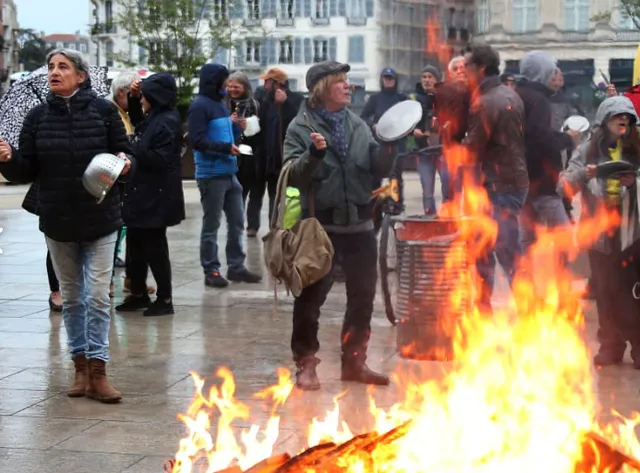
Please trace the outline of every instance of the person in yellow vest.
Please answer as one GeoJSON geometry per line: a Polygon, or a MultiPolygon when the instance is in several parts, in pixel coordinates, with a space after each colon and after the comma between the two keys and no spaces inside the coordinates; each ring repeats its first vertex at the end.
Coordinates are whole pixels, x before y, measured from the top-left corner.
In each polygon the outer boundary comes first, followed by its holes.
{"type": "Polygon", "coordinates": [[[574,152],[566,170],[561,173],[557,190],[570,198],[578,192],[582,194],[581,219],[596,218],[605,210],[618,213],[621,221],[619,227],[602,233],[588,249],[591,277],[598,315],[599,328],[598,332],[599,350],[593,361],[596,366],[621,364],[628,342],[631,346],[631,355],[635,369],[640,369],[640,307],[636,299],[638,292],[638,259],[640,255],[640,229],[639,200],[636,171],[640,165],[640,135],[635,127],[639,120],[632,103],[627,97],[615,96],[604,100],[599,107],[594,124],[596,128],[590,140],[581,144],[574,152]],[[629,172],[606,175],[600,175],[598,166],[606,163],[624,161],[631,164],[629,172]]]}
{"type": "MultiPolygon", "coordinates": [[[[111,95],[110,99],[116,106],[125,127],[127,136],[131,139],[135,131],[129,112],[129,102],[132,89],[139,86],[140,82],[140,76],[135,72],[123,72],[114,79],[111,85],[111,95]]],[[[119,257],[122,242],[126,235],[126,226],[120,230],[114,257],[114,267],[125,267],[125,278],[124,287],[127,292],[130,288],[130,280],[128,276],[127,265],[128,255],[125,256],[124,263],[119,257]]],[[[113,296],[113,280],[111,286],[110,295],[113,296]]],[[[142,117],[132,117],[138,121],[141,121],[142,117]]],[[[152,293],[156,290],[150,287],[148,292],[152,293]]],[[[120,195],[124,196],[124,188],[120,195]]]]}

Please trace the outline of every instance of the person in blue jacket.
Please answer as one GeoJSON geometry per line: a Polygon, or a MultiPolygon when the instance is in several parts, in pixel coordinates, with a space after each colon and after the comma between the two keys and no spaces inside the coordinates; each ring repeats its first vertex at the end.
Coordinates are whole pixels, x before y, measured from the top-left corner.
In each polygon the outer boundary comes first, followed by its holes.
{"type": "Polygon", "coordinates": [[[234,143],[244,125],[242,121],[233,122],[228,108],[223,98],[226,94],[226,84],[229,74],[228,68],[220,64],[206,64],[200,70],[199,94],[190,107],[188,117],[188,131],[195,158],[195,174],[204,212],[201,235],[200,250],[201,264],[205,274],[205,286],[220,288],[228,286],[229,281],[238,282],[257,283],[261,282],[261,277],[249,271],[245,265],[246,255],[243,248],[244,208],[241,185],[236,177],[238,169],[237,156],[240,150],[234,143]],[[227,219],[228,227],[226,250],[228,268],[227,279],[220,274],[221,265],[218,256],[217,235],[223,211],[227,219]]]}

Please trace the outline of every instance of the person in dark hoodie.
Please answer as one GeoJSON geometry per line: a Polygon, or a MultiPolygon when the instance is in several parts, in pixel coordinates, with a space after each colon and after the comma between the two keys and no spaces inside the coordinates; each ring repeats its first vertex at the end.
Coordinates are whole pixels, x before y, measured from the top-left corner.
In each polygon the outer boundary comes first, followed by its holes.
{"type": "MultiPolygon", "coordinates": [[[[260,215],[264,192],[264,182],[262,178],[259,159],[262,136],[258,134],[248,137],[243,134],[238,138],[238,142],[252,147],[253,155],[249,156],[238,156],[238,178],[243,188],[243,202],[248,200],[247,209],[247,237],[256,237],[260,226],[260,215]]],[[[253,96],[251,85],[247,76],[241,72],[234,72],[229,77],[227,89],[228,93],[227,101],[233,121],[242,126],[247,117],[257,117],[260,109],[258,101],[253,96]]]]}
{"type": "Polygon", "coordinates": [[[555,60],[545,51],[531,51],[524,56],[520,63],[520,72],[523,77],[516,87],[516,91],[522,100],[525,111],[525,155],[530,183],[529,190],[521,218],[523,252],[527,254],[536,240],[536,228],[541,225],[551,229],[567,226],[570,222],[563,200],[556,191],[559,174],[563,171],[562,152],[566,150],[570,154],[576,141],[580,139],[580,132],[570,131],[564,133],[552,127],[552,111],[551,98],[553,94],[552,85],[557,69],[555,60]]]}
{"type": "MultiPolygon", "coordinates": [[[[143,316],[173,315],[171,272],[171,267],[167,237],[167,227],[175,226],[185,219],[185,207],[181,171],[182,128],[180,115],[175,107],[177,100],[177,85],[174,77],[167,73],[158,73],[143,81],[140,86],[140,93],[132,91],[129,106],[143,111],[146,115],[141,123],[135,123],[136,130],[132,141],[134,154],[138,163],[137,171],[128,188],[124,198],[123,216],[128,229],[127,241],[130,252],[129,276],[131,280],[131,294],[115,310],[120,312],[145,310],[143,316]],[[158,286],[156,300],[152,303],[149,297],[146,282],[149,267],[158,286]]],[[[134,112],[131,117],[141,116],[134,112]]]]}
{"type": "Polygon", "coordinates": [[[261,277],[249,271],[245,265],[246,255],[243,248],[244,210],[242,195],[242,187],[236,176],[238,170],[237,157],[240,151],[234,143],[241,133],[241,126],[233,123],[227,106],[224,100],[229,72],[225,66],[220,64],[205,64],[200,71],[199,94],[190,107],[188,117],[188,131],[195,158],[195,175],[200,193],[204,214],[201,234],[200,251],[201,262],[205,275],[205,286],[220,288],[229,286],[229,281],[238,282],[257,283],[261,281],[261,277]],[[228,232],[226,249],[228,269],[227,279],[220,274],[221,265],[218,255],[217,233],[221,223],[223,210],[227,220],[228,232]]]}
{"type": "Polygon", "coordinates": [[[259,78],[264,80],[264,85],[256,90],[254,97],[258,100],[260,108],[259,116],[262,133],[261,148],[259,160],[260,165],[259,172],[262,177],[262,192],[256,192],[263,196],[266,187],[269,197],[269,216],[271,216],[275,203],[277,183],[282,167],[283,146],[286,132],[289,125],[296,116],[304,99],[303,95],[290,91],[287,74],[280,68],[271,68],[259,78]]]}
{"type": "MultiPolygon", "coordinates": [[[[417,148],[421,148],[439,144],[438,131],[433,122],[435,115],[435,96],[436,86],[442,79],[442,74],[435,66],[429,65],[422,70],[421,82],[416,84],[416,97],[421,103],[423,110],[422,120],[414,130],[417,148]]],[[[443,200],[449,200],[449,183],[447,167],[442,156],[427,155],[418,157],[418,171],[421,181],[423,197],[423,208],[426,215],[435,215],[437,211],[434,195],[436,170],[440,176],[443,200]]]]}

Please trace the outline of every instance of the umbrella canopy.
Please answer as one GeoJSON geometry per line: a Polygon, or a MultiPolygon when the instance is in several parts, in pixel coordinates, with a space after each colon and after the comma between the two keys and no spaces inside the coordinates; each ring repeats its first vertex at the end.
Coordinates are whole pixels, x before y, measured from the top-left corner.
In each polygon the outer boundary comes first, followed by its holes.
{"type": "MultiPolygon", "coordinates": [[[[48,83],[48,66],[42,66],[25,77],[14,83],[0,101],[0,137],[17,149],[18,147],[19,137],[23,122],[29,112],[38,105],[45,102],[50,89],[48,83]]],[[[106,70],[91,65],[89,73],[92,88],[100,97],[106,97],[109,93],[106,70]]]]}
{"type": "Polygon", "coordinates": [[[636,51],[636,55],[634,60],[633,77],[633,81],[632,86],[633,86],[637,85],[640,81],[640,45],[639,45],[636,51]]]}

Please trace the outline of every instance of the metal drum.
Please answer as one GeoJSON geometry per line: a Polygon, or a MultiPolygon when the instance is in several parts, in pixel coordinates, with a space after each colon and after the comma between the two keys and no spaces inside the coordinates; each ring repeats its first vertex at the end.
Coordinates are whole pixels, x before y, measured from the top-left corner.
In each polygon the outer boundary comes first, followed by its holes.
{"type": "Polygon", "coordinates": [[[397,334],[397,345],[400,355],[405,358],[424,360],[446,361],[453,359],[452,338],[459,326],[460,319],[470,313],[473,307],[472,297],[474,266],[470,256],[469,242],[460,236],[460,220],[421,217],[395,217],[395,231],[397,254],[397,267],[398,285],[396,311],[398,317],[397,334]]]}

